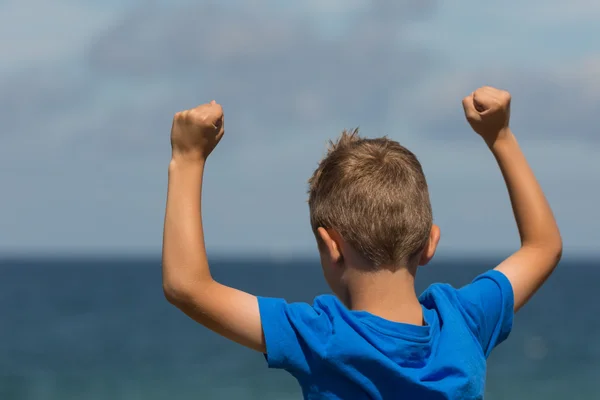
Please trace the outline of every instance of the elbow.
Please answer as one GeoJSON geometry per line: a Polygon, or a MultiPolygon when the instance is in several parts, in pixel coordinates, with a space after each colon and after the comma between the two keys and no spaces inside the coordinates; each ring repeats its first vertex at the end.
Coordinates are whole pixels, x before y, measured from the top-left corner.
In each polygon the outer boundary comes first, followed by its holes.
{"type": "Polygon", "coordinates": [[[205,296],[214,281],[209,273],[198,274],[193,270],[190,274],[189,269],[183,269],[177,270],[163,260],[163,281],[162,279],[163,294],[168,302],[179,308],[186,308],[198,302],[201,298],[205,296]]]}
{"type": "Polygon", "coordinates": [[[183,300],[186,296],[184,291],[180,288],[174,285],[166,283],[163,283],[163,293],[166,299],[169,303],[173,305],[178,306],[182,304],[183,300]]]}
{"type": "Polygon", "coordinates": [[[557,234],[552,237],[549,237],[542,241],[537,242],[533,243],[523,243],[523,248],[527,248],[533,250],[538,255],[535,257],[543,258],[552,270],[558,265],[562,257],[563,253],[563,244],[562,239],[558,231],[557,234]]]}
{"type": "Polygon", "coordinates": [[[208,285],[201,282],[181,282],[177,283],[163,281],[163,294],[168,302],[180,309],[184,309],[193,305],[199,301],[208,289],[208,285]]]}
{"type": "Polygon", "coordinates": [[[547,245],[547,249],[548,255],[552,257],[556,264],[558,264],[562,257],[563,251],[563,243],[562,238],[559,231],[557,230],[555,235],[550,239],[548,241],[547,245]]]}
{"type": "Polygon", "coordinates": [[[553,255],[554,254],[556,262],[556,264],[558,264],[562,258],[563,252],[563,244],[562,240],[559,235],[559,238],[555,247],[554,251],[553,255]]]}
{"type": "Polygon", "coordinates": [[[170,279],[171,280],[163,280],[163,293],[167,301],[173,305],[180,307],[189,302],[192,296],[191,291],[191,285],[184,282],[179,281],[170,279]]]}
{"type": "Polygon", "coordinates": [[[561,240],[559,236],[559,239],[550,250],[550,256],[552,257],[551,262],[551,273],[553,273],[559,264],[562,258],[563,250],[562,240],[561,240]]]}
{"type": "Polygon", "coordinates": [[[556,268],[561,260],[563,251],[562,240],[559,239],[557,242],[548,247],[546,251],[549,258],[549,263],[551,267],[552,273],[556,268]]]}

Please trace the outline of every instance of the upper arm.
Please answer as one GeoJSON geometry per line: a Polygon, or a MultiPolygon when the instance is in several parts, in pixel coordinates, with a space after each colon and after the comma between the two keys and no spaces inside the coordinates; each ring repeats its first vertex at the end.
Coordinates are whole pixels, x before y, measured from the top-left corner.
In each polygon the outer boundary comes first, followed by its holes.
{"type": "Polygon", "coordinates": [[[490,271],[478,277],[471,283],[463,287],[457,291],[458,299],[469,327],[480,343],[486,358],[495,347],[507,338],[512,328],[514,300],[511,284],[506,277],[498,271],[490,271]]]}
{"type": "Polygon", "coordinates": [[[265,354],[270,367],[285,369],[294,372],[308,372],[312,367],[310,361],[312,355],[323,351],[331,330],[330,321],[326,314],[305,303],[287,303],[283,299],[258,297],[213,281],[208,284],[198,285],[175,294],[168,295],[169,300],[191,318],[220,335],[247,347],[265,354]]]}
{"type": "Polygon", "coordinates": [[[257,297],[248,293],[212,281],[212,282],[192,287],[177,295],[168,295],[169,300],[194,320],[215,332],[231,340],[257,351],[264,352],[266,348],[257,297]]]}
{"type": "Polygon", "coordinates": [[[514,312],[518,311],[529,300],[548,278],[560,260],[561,254],[560,245],[555,252],[547,248],[537,248],[533,246],[525,246],[501,263],[495,269],[505,275],[510,282],[513,289],[514,297],[514,312]]]}

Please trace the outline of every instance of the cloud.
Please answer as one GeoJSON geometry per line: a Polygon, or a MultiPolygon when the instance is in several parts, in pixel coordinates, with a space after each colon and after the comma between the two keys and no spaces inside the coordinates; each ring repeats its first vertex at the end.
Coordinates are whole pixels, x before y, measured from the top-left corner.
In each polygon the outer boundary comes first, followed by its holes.
{"type": "Polygon", "coordinates": [[[446,132],[459,132],[466,127],[456,107],[461,97],[479,85],[490,84],[505,87],[513,92],[515,99],[514,124],[525,128],[531,137],[542,139],[572,137],[596,141],[593,122],[599,99],[588,87],[598,84],[598,69],[570,66],[564,70],[553,68],[535,70],[516,66],[494,71],[441,72],[435,56],[426,46],[410,42],[411,22],[426,20],[434,14],[438,4],[434,1],[355,1],[345,4],[335,1],[307,5],[314,14],[272,8],[274,3],[264,0],[233,8],[190,4],[176,8],[146,7],[134,10],[94,41],[88,52],[88,67],[102,80],[130,78],[174,83],[171,88],[165,87],[162,97],[170,97],[151,109],[157,111],[182,107],[215,97],[222,102],[240,128],[252,131],[261,137],[270,138],[290,129],[319,132],[315,127],[337,123],[341,127],[355,125],[369,126],[378,132],[403,120],[436,138],[445,137],[446,132]],[[344,33],[329,37],[316,28],[316,15],[335,13],[344,33]],[[436,112],[429,110],[435,104],[436,112]]]}
{"type": "Polygon", "coordinates": [[[319,8],[341,11],[337,19],[346,21],[346,27],[342,35],[326,38],[315,28],[312,20],[289,12],[271,13],[268,1],[256,1],[249,6],[232,9],[214,6],[197,5],[175,8],[146,7],[132,12],[119,23],[96,40],[88,52],[89,68],[101,77],[131,77],[168,80],[177,77],[186,84],[177,86],[182,96],[201,93],[217,96],[239,118],[265,132],[265,123],[277,130],[288,125],[311,126],[331,120],[359,120],[366,124],[386,118],[389,112],[386,106],[399,88],[409,87],[423,77],[431,63],[426,50],[412,45],[403,38],[401,30],[415,18],[424,18],[435,9],[433,1],[389,1],[367,2],[360,7],[348,5],[350,12],[342,13],[343,7],[339,2],[325,2],[319,8]]]}
{"type": "MultiPolygon", "coordinates": [[[[72,36],[89,38],[86,46],[76,39],[70,44],[85,51],[77,62],[60,63],[57,58],[66,54],[60,48],[55,56],[5,75],[0,81],[3,152],[8,153],[30,141],[41,151],[84,151],[93,147],[93,157],[126,155],[135,149],[139,157],[163,151],[172,112],[215,97],[225,105],[229,129],[234,132],[252,132],[237,139],[234,146],[240,150],[255,142],[289,141],[291,132],[330,137],[343,127],[365,126],[376,135],[404,123],[436,139],[465,128],[456,106],[462,96],[479,84],[491,82],[511,89],[515,96],[514,120],[536,138],[570,136],[595,140],[592,119],[598,99],[595,95],[599,83],[597,63],[563,70],[526,71],[514,68],[500,71],[441,72],[438,56],[422,44],[411,41],[410,28],[415,21],[426,21],[434,15],[439,4],[435,1],[314,1],[290,7],[271,1],[259,0],[234,6],[197,4],[162,7],[154,3],[133,8],[100,31],[89,9],[73,8],[81,18],[94,27],[93,33],[72,36]],[[326,30],[334,21],[340,30],[329,36],[326,30]]],[[[61,10],[74,6],[64,1],[61,10]]]]}
{"type": "MultiPolygon", "coordinates": [[[[490,2],[483,2],[476,0],[462,0],[459,7],[452,3],[441,3],[441,17],[461,15],[468,20],[473,28],[479,30],[478,35],[501,35],[513,32],[526,32],[531,35],[536,34],[538,29],[553,30],[575,25],[590,24],[595,24],[600,14],[600,4],[595,0],[574,0],[567,2],[560,0],[508,0],[500,6],[496,3],[490,2]]],[[[529,38],[523,36],[523,41],[529,38]]]]}
{"type": "Polygon", "coordinates": [[[524,13],[513,13],[517,19],[523,21],[527,15],[529,21],[535,16],[534,22],[540,24],[551,25],[555,25],[590,23],[596,23],[600,13],[600,3],[594,0],[573,0],[566,2],[559,0],[546,1],[544,0],[531,0],[526,2],[522,2],[524,13]]]}
{"type": "Polygon", "coordinates": [[[447,140],[450,135],[468,129],[462,113],[461,99],[479,86],[489,85],[505,89],[511,92],[513,97],[512,108],[512,127],[522,132],[526,139],[553,140],[584,140],[597,144],[600,138],[597,133],[597,113],[600,108],[600,71],[597,60],[591,59],[576,65],[570,65],[543,71],[520,68],[486,71],[469,71],[437,76],[435,81],[431,81],[419,94],[419,106],[428,117],[421,119],[420,128],[435,138],[447,140]]]}
{"type": "MultiPolygon", "coordinates": [[[[481,8],[430,1],[311,0],[307,2],[232,1],[162,7],[155,2],[130,9],[109,1],[100,9],[66,0],[49,8],[42,0],[0,2],[0,31],[12,38],[19,29],[28,32],[17,40],[0,43],[8,62],[0,70],[0,177],[6,192],[0,240],[5,248],[159,248],[172,113],[214,97],[225,105],[228,132],[221,148],[210,161],[206,194],[208,242],[214,248],[255,251],[315,246],[306,219],[305,184],[326,143],[340,128],[361,125],[368,136],[388,132],[419,154],[431,178],[434,201],[445,232],[454,225],[457,233],[445,236],[446,246],[461,249],[484,245],[497,248],[506,244],[497,239],[514,230],[504,188],[492,158],[465,151],[469,138],[459,99],[479,85],[492,84],[510,89],[514,96],[514,124],[533,163],[566,225],[565,239],[593,248],[591,217],[597,215],[597,188],[589,184],[598,168],[592,143],[598,143],[594,129],[600,83],[600,58],[589,49],[585,61],[548,62],[549,53],[568,51],[564,42],[552,43],[543,36],[552,29],[536,22],[536,41],[510,28],[518,18],[533,19],[534,10],[519,18],[511,7],[512,22],[501,16],[493,23],[504,28],[500,40],[496,30],[481,29],[490,21],[479,17],[476,27],[468,22],[479,15],[481,8]],[[513,55],[515,40],[528,52],[530,47],[545,51],[532,68],[513,55]],[[501,224],[502,233],[479,234],[493,224],[501,224]],[[491,71],[480,66],[498,62],[497,55],[504,64],[491,71]],[[486,211],[500,203],[504,217],[486,211]],[[25,8],[37,3],[42,11],[35,15],[25,8]],[[438,13],[440,7],[448,7],[454,14],[438,13]],[[429,35],[415,35],[414,25],[429,35]],[[43,25],[40,16],[56,25],[43,25]],[[494,173],[498,180],[487,183],[494,173]]],[[[503,11],[495,5],[486,15],[503,11]]],[[[569,40],[581,34],[571,30],[569,40]]]]}
{"type": "Polygon", "coordinates": [[[86,80],[78,74],[49,66],[33,66],[28,68],[24,68],[0,81],[0,118],[2,126],[0,133],[0,154],[4,153],[4,158],[14,156],[19,152],[32,156],[36,153],[46,153],[52,150],[53,145],[64,146],[64,141],[60,139],[66,134],[70,135],[72,129],[73,116],[81,112],[81,105],[87,99],[92,83],[86,80]]]}
{"type": "Polygon", "coordinates": [[[0,43],[0,53],[2,57],[0,71],[5,72],[20,68],[25,64],[45,63],[70,57],[81,49],[98,29],[106,24],[121,7],[108,8],[99,3],[93,4],[70,0],[53,1],[35,0],[5,0],[0,3],[0,35],[3,39],[0,43]]]}
{"type": "MultiPolygon", "coordinates": [[[[29,37],[42,36],[53,43],[61,40],[62,46],[48,46],[42,51],[29,42],[23,44],[26,51],[44,55],[0,78],[0,115],[3,121],[3,152],[10,154],[29,141],[40,151],[71,152],[94,148],[93,157],[109,153],[114,157],[136,148],[139,153],[161,151],[172,113],[214,97],[218,99],[234,117],[229,119],[228,128],[252,132],[252,139],[243,136],[235,145],[241,148],[260,137],[271,141],[286,138],[281,133],[293,130],[315,134],[321,125],[336,125],[336,130],[352,125],[380,126],[391,113],[392,99],[418,81],[432,65],[429,54],[423,47],[410,44],[402,32],[414,20],[425,19],[435,11],[436,2],[431,0],[324,2],[310,2],[303,6],[284,7],[279,2],[260,0],[233,7],[192,3],[163,7],[155,3],[141,5],[127,11],[99,32],[97,22],[104,19],[91,17],[93,9],[84,9],[64,0],[58,11],[71,10],[73,18],[63,17],[63,25],[74,29],[68,39],[53,30],[28,31],[29,37]],[[343,32],[332,36],[326,34],[332,21],[337,21],[343,32]],[[90,24],[89,31],[81,28],[90,24]]],[[[24,18],[27,12],[10,2],[13,16],[24,18]]],[[[103,17],[117,13],[104,10],[103,17]]]]}

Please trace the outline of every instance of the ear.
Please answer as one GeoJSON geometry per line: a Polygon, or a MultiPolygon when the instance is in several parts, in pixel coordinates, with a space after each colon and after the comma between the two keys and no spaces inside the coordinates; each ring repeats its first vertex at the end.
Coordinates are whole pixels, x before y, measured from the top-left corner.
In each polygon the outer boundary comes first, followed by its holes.
{"type": "Polygon", "coordinates": [[[431,229],[429,239],[421,255],[419,262],[419,266],[424,266],[430,262],[434,255],[441,236],[440,227],[434,224],[431,229]]]}
{"type": "Polygon", "coordinates": [[[343,256],[341,250],[341,244],[339,241],[339,236],[336,231],[330,230],[326,230],[325,228],[319,227],[317,231],[319,241],[320,245],[320,249],[329,259],[333,264],[337,264],[343,260],[343,256]]]}

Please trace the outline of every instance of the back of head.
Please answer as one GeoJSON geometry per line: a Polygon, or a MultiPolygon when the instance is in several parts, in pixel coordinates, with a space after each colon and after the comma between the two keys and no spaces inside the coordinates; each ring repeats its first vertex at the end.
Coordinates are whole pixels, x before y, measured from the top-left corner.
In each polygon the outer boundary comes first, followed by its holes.
{"type": "Polygon", "coordinates": [[[309,181],[309,203],[311,223],[314,232],[320,227],[333,229],[376,270],[383,266],[394,267],[405,265],[424,248],[428,240],[432,225],[432,213],[427,184],[421,165],[414,154],[396,142],[385,137],[373,139],[361,138],[357,130],[344,131],[336,143],[331,142],[329,150],[309,181]]]}

